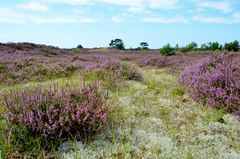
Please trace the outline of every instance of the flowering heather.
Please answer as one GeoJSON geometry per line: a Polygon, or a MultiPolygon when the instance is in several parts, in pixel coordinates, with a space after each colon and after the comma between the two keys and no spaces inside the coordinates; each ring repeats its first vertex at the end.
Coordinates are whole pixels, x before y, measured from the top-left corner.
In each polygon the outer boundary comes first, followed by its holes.
{"type": "Polygon", "coordinates": [[[178,73],[182,71],[185,67],[191,63],[194,63],[200,59],[206,58],[207,57],[211,57],[213,54],[198,52],[196,53],[191,53],[181,54],[179,53],[173,56],[167,56],[169,57],[162,56],[158,54],[154,54],[142,56],[139,55],[139,59],[137,61],[138,65],[141,67],[151,66],[159,68],[165,68],[171,72],[175,72],[178,73]]]}
{"type": "Polygon", "coordinates": [[[57,85],[53,85],[51,88],[47,89],[39,87],[33,91],[12,92],[5,97],[5,105],[7,109],[6,116],[10,123],[14,125],[26,127],[32,135],[37,135],[42,136],[43,139],[67,139],[70,135],[75,138],[79,138],[85,135],[90,134],[96,132],[101,129],[108,119],[109,110],[109,106],[107,104],[107,97],[104,93],[99,91],[97,84],[93,84],[88,87],[84,87],[77,89],[67,88],[69,89],[60,89],[57,85]]]}
{"type": "Polygon", "coordinates": [[[188,67],[180,74],[179,81],[182,84],[187,86],[189,92],[194,98],[194,99],[202,101],[213,107],[226,109],[226,110],[231,112],[240,110],[240,55],[229,54],[231,55],[222,55],[201,60],[196,64],[188,67]]]}
{"type": "MultiPolygon", "coordinates": [[[[36,52],[37,56],[30,52],[16,51],[13,53],[8,53],[4,54],[0,52],[0,84],[11,84],[23,82],[34,81],[40,81],[47,80],[55,78],[63,77],[67,77],[77,71],[83,72],[84,70],[91,71],[97,71],[101,70],[110,71],[114,70],[119,69],[125,65],[117,58],[105,55],[94,54],[90,54],[70,53],[68,52],[59,54],[55,54],[43,52],[36,52]]],[[[122,72],[119,72],[119,75],[122,75],[122,72]]]]}

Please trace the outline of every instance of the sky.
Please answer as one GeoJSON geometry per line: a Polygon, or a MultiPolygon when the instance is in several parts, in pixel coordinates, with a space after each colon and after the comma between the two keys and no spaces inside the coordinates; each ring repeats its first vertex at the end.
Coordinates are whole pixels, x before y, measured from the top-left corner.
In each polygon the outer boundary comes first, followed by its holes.
{"type": "Polygon", "coordinates": [[[107,47],[109,43],[112,39],[119,38],[123,40],[126,47],[138,47],[141,42],[147,42],[151,48],[159,48],[167,43],[174,45],[178,43],[180,47],[194,41],[200,44],[205,42],[216,41],[223,43],[235,40],[240,40],[240,0],[0,0],[0,42],[30,42],[57,46],[63,48],[71,48],[76,47],[79,43],[88,48],[97,47],[107,47]]]}

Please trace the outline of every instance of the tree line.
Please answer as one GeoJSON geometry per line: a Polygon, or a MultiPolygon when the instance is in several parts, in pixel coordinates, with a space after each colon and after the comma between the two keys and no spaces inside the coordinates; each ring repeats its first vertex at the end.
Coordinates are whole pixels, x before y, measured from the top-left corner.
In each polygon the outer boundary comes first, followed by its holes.
{"type": "MultiPolygon", "coordinates": [[[[236,40],[228,43],[225,43],[224,45],[217,42],[210,42],[199,45],[195,42],[194,41],[184,46],[179,47],[178,43],[177,45],[176,43],[175,47],[172,47],[169,43],[163,46],[160,50],[164,55],[171,55],[175,53],[175,51],[179,51],[185,53],[191,51],[224,51],[222,50],[238,52],[240,49],[239,41],[236,40]]],[[[111,40],[109,44],[109,48],[114,48],[122,50],[126,50],[126,49],[125,45],[122,39],[117,38],[112,40],[111,40]]],[[[146,42],[141,42],[137,48],[130,48],[127,50],[149,50],[149,44],[146,42]]],[[[83,48],[83,46],[79,44],[77,47],[78,48],[83,48]]]]}

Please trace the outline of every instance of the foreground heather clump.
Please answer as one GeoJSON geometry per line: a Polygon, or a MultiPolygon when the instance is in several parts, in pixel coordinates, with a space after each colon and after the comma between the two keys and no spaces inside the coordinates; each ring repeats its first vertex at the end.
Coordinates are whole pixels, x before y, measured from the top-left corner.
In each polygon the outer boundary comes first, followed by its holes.
{"type": "Polygon", "coordinates": [[[61,89],[56,85],[55,85],[48,89],[43,88],[39,87],[35,90],[31,91],[13,92],[6,96],[5,95],[6,116],[9,122],[13,125],[20,127],[25,127],[29,133],[33,136],[39,136],[43,139],[52,140],[56,139],[59,140],[64,140],[69,139],[70,136],[76,139],[80,139],[85,136],[96,132],[100,130],[107,121],[108,117],[109,106],[106,104],[107,96],[102,92],[100,92],[98,86],[94,84],[88,87],[84,87],[77,89],[70,88],[66,89],[61,89]]]}
{"type": "Polygon", "coordinates": [[[180,75],[179,80],[180,83],[188,87],[188,92],[197,100],[203,101],[205,103],[216,108],[222,108],[230,112],[236,111],[240,111],[240,58],[238,55],[230,54],[228,55],[224,55],[208,58],[200,61],[196,64],[186,68],[180,75]]]}

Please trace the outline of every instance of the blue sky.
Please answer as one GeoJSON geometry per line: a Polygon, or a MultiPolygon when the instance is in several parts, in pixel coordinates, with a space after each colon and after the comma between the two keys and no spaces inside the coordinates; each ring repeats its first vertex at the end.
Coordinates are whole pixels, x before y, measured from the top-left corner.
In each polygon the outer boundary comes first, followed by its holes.
{"type": "Polygon", "coordinates": [[[106,47],[112,38],[122,38],[127,47],[138,47],[140,42],[144,41],[148,42],[151,48],[158,48],[167,43],[174,45],[177,43],[181,46],[193,41],[200,43],[212,41],[218,41],[222,43],[235,40],[240,40],[240,0],[0,0],[0,42],[30,42],[53,45],[61,47],[74,47],[78,44],[82,44],[85,47],[106,47]]]}

